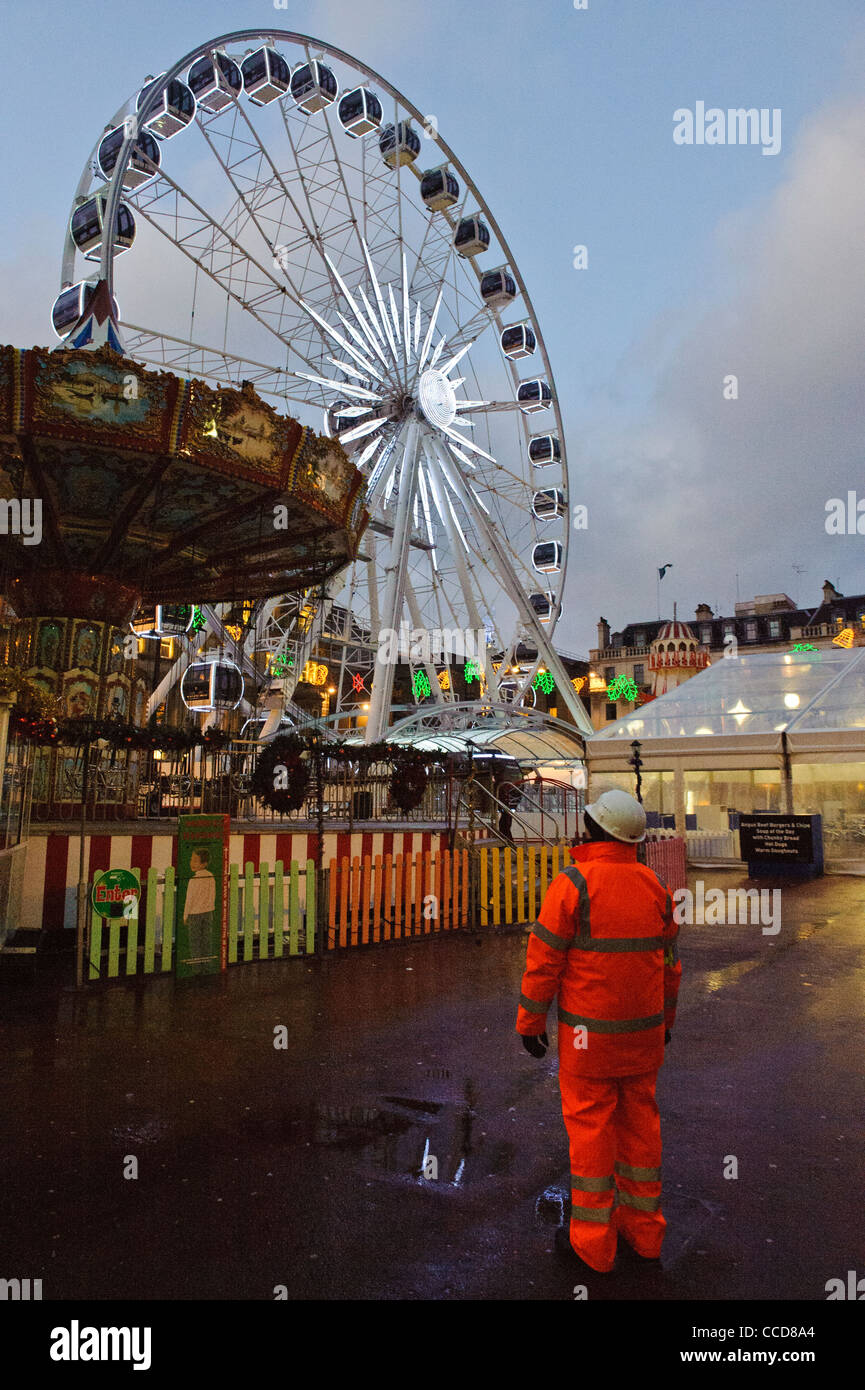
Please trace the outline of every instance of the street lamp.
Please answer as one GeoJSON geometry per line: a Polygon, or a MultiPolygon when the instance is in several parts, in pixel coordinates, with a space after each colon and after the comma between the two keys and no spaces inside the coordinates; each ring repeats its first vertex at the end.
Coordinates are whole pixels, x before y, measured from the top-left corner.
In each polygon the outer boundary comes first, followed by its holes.
{"type": "Polygon", "coordinates": [[[634,739],[630,745],[633,750],[632,756],[628,760],[629,764],[633,767],[636,775],[636,798],[640,804],[642,804],[641,785],[641,769],[643,762],[641,755],[641,741],[634,739]]]}

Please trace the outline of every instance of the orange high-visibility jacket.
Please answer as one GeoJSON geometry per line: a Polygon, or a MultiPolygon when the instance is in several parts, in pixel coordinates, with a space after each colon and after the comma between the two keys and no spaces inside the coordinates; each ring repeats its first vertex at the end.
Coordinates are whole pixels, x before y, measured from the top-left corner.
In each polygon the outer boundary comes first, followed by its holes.
{"type": "Polygon", "coordinates": [[[553,880],[530,936],[516,1031],[526,1035],[542,1033],[546,1028],[546,1014],[557,994],[560,1068],[586,1076],[624,1076],[650,1071],[663,1062],[665,1027],[673,1027],[681,970],[671,896],[652,870],[636,861],[636,847],[619,842],[593,842],[570,851],[574,864],[553,880]]]}

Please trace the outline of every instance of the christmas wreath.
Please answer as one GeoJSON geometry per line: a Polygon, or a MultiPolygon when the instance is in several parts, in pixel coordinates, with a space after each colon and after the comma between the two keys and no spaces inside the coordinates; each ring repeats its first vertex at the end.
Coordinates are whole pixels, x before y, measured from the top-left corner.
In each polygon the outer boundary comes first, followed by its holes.
{"type": "Polygon", "coordinates": [[[407,812],[414,810],[421,802],[428,783],[428,772],[423,761],[412,759],[400,758],[397,762],[390,779],[389,789],[392,800],[400,810],[407,812]]]}
{"type": "Polygon", "coordinates": [[[306,796],[310,780],[309,766],[301,756],[304,745],[299,739],[282,738],[273,741],[262,750],[257,759],[251,783],[252,793],[271,809],[279,813],[299,810],[306,796]]]}

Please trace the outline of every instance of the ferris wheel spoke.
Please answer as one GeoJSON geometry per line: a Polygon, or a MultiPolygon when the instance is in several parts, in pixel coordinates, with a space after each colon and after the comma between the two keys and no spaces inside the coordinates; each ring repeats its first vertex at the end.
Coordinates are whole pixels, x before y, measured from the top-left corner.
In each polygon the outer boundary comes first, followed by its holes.
{"type": "MultiPolygon", "coordinates": [[[[179,219],[178,212],[154,214],[155,199],[144,206],[137,204],[136,209],[158,233],[191,261],[244,311],[249,314],[284,346],[288,346],[302,362],[311,367],[317,366],[316,362],[302,353],[295,342],[287,342],[282,332],[261,312],[261,308],[273,299],[293,298],[291,293],[227,231],[175,180],[162,173],[161,178],[170,189],[193,208],[198,218],[198,225],[183,235],[173,235],[169,229],[172,223],[177,226],[179,219]],[[249,297],[250,266],[258,273],[258,297],[249,297]],[[243,293],[234,286],[232,272],[237,266],[243,269],[243,293]],[[217,246],[222,246],[221,259],[217,270],[217,246]]],[[[302,308],[302,302],[297,300],[297,308],[302,308]]]]}
{"type": "MultiPolygon", "coordinates": [[[[585,734],[592,730],[584,709],[570,683],[570,679],[559,657],[550,644],[527,597],[525,590],[517,578],[510,555],[496,528],[481,513],[477,518],[477,527],[488,545],[493,567],[504,589],[516,606],[518,615],[534,639],[539,653],[543,653],[544,660],[560,688],[564,702],[574,718],[578,728],[585,734]]],[[[463,495],[463,504],[471,511],[466,488],[459,475],[454,473],[458,488],[463,495]]],[[[442,463],[441,454],[437,452],[438,460],[442,463]]]]}
{"type": "Polygon", "coordinates": [[[302,404],[308,404],[308,396],[292,389],[291,375],[286,369],[270,365],[217,348],[152,330],[121,320],[128,354],[144,362],[148,362],[187,377],[198,377],[224,385],[229,383],[238,385],[248,379],[261,393],[302,404]]]}
{"type": "MultiPolygon", "coordinates": [[[[485,626],[481,617],[481,609],[477,596],[481,589],[473,577],[472,565],[463,548],[464,538],[452,508],[445,501],[445,485],[437,467],[438,459],[436,446],[430,439],[425,439],[423,448],[427,479],[437,512],[448,537],[466,613],[473,629],[478,631],[485,626]]],[[[489,664],[485,650],[484,663],[489,664]]],[[[491,671],[486,671],[487,677],[491,677],[491,671]]]]}
{"type": "MultiPolygon", "coordinates": [[[[338,288],[344,294],[368,341],[363,343],[364,352],[375,351],[387,373],[394,372],[394,385],[398,379],[396,353],[392,365],[379,349],[355,303],[344,277],[339,274],[333,259],[324,248],[336,238],[333,227],[324,228],[328,212],[333,210],[338,199],[342,198],[344,218],[341,226],[357,240],[359,252],[354,264],[359,268],[363,265],[364,246],[357,216],[329,120],[325,110],[325,134],[317,133],[312,138],[307,130],[301,130],[299,139],[295,140],[285,102],[279,102],[282,118],[295,160],[301,186],[314,232],[312,243],[321,257],[332,288],[332,298],[336,298],[338,288]],[[325,143],[329,145],[331,158],[328,162],[336,171],[325,180],[320,174],[321,161],[315,162],[306,157],[311,146],[304,141],[311,138],[314,146],[325,143]],[[316,210],[314,196],[320,202],[328,198],[322,218],[322,209],[316,210]]],[[[345,327],[351,332],[355,331],[343,320],[345,327]]]]}
{"type": "MultiPolygon", "coordinates": [[[[226,163],[219,151],[215,137],[218,126],[215,116],[206,121],[198,120],[199,127],[213,154],[273,258],[277,258],[279,243],[267,234],[260,217],[262,206],[268,206],[259,195],[258,207],[253,206],[241,186],[238,175],[231,162],[226,163]]],[[[244,107],[234,94],[235,117],[244,123],[259,154],[259,160],[269,168],[271,184],[279,188],[283,207],[287,203],[295,214],[299,228],[307,242],[313,241],[313,234],[292,194],[244,107]]],[[[280,261],[280,267],[292,288],[295,298],[300,298],[300,289],[280,261]]],[[[238,171],[248,162],[249,154],[243,150],[237,167],[238,171]]],[[[251,179],[253,195],[261,188],[258,180],[251,179]]],[[[234,141],[233,135],[229,135],[229,161],[231,161],[234,141]]],[[[281,235],[282,215],[276,230],[277,236],[281,235]]]]}

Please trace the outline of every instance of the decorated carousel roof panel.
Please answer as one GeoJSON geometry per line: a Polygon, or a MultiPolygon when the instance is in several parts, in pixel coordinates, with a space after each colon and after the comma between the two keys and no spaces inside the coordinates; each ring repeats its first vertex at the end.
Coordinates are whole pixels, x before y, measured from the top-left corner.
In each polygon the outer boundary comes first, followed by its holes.
{"type": "Polygon", "coordinates": [[[281,416],[249,387],[214,389],[204,383],[149,370],[107,348],[88,352],[0,349],[0,496],[40,498],[42,505],[42,537],[38,546],[10,536],[3,577],[14,605],[24,611],[43,607],[39,588],[44,578],[65,571],[107,576],[149,601],[225,601],[240,595],[258,597],[307,586],[333,575],[354,557],[368,518],[363,505],[363,478],[337,441],[320,437],[291,417],[281,416]]]}

